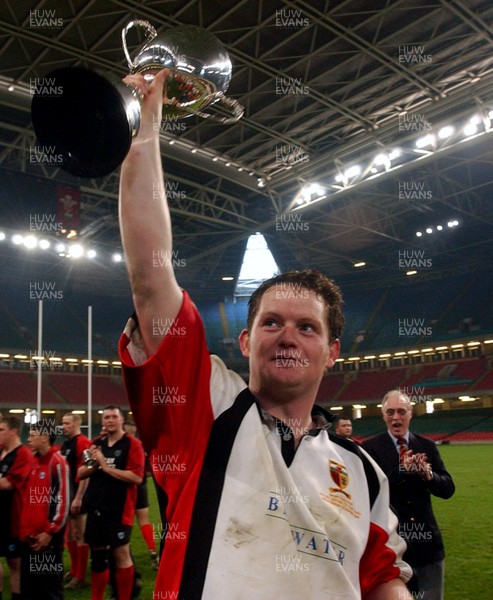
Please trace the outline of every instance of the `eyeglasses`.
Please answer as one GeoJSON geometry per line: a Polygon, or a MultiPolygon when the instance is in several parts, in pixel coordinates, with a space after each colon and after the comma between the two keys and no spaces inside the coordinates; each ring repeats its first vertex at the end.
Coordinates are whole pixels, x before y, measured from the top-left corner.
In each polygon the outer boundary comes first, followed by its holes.
{"type": "Polygon", "coordinates": [[[397,408],[399,409],[386,409],[384,413],[386,416],[391,417],[396,413],[400,416],[405,416],[409,409],[401,408],[397,408]]]}

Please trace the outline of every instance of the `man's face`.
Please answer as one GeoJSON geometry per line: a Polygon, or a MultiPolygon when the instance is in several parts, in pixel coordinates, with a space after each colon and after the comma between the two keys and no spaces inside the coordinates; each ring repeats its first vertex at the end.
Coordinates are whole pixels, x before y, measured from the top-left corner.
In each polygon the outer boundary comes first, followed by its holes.
{"type": "Polygon", "coordinates": [[[266,291],[262,297],[250,333],[245,329],[240,335],[240,345],[243,355],[249,358],[250,366],[250,386],[255,393],[265,392],[273,398],[300,395],[318,390],[318,386],[326,368],[332,368],[339,353],[339,340],[330,343],[326,316],[327,312],[324,302],[312,290],[283,285],[281,289],[275,286],[266,291]]]}
{"type": "Polygon", "coordinates": [[[335,430],[336,433],[341,436],[347,438],[351,437],[352,433],[352,424],[351,420],[347,419],[340,419],[337,424],[337,426],[335,430]]]}
{"type": "Polygon", "coordinates": [[[103,411],[102,422],[103,427],[105,431],[109,434],[116,433],[123,433],[123,425],[124,417],[120,413],[118,409],[108,409],[103,411]]]}
{"type": "Polygon", "coordinates": [[[398,393],[395,393],[388,397],[385,403],[382,407],[384,420],[390,433],[396,437],[404,436],[407,432],[412,418],[412,411],[408,401],[405,397],[398,393]]]}
{"type": "Polygon", "coordinates": [[[29,432],[28,440],[28,444],[33,452],[38,452],[42,449],[46,436],[40,434],[33,429],[32,428],[29,432]]]}
{"type": "Polygon", "coordinates": [[[77,429],[77,425],[73,417],[69,416],[64,416],[62,419],[62,431],[64,436],[68,438],[72,438],[75,434],[77,429]]]}
{"type": "Polygon", "coordinates": [[[7,424],[7,423],[2,422],[1,424],[0,422],[0,445],[3,446],[8,446],[12,438],[17,432],[15,429],[10,430],[7,424]]]}

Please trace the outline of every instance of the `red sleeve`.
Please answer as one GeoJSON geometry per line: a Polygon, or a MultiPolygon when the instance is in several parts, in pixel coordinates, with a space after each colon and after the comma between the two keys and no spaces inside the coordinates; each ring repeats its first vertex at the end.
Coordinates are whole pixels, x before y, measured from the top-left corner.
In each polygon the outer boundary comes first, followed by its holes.
{"type": "Polygon", "coordinates": [[[82,435],[78,435],[76,442],[76,453],[77,469],[83,464],[83,459],[82,455],[83,451],[89,448],[92,442],[85,436],[81,434],[82,435]]]}
{"type": "Polygon", "coordinates": [[[362,596],[363,600],[367,594],[377,586],[388,581],[399,577],[401,573],[400,569],[394,565],[397,557],[395,552],[387,546],[389,538],[388,533],[377,525],[371,522],[367,545],[360,562],[360,581],[362,596]]]}
{"type": "Polygon", "coordinates": [[[144,478],[144,473],[145,457],[143,447],[141,441],[134,437],[135,436],[128,435],[131,443],[130,444],[129,452],[127,461],[126,470],[129,470],[140,477],[144,478]]]}
{"type": "Polygon", "coordinates": [[[23,486],[31,470],[34,461],[32,452],[26,446],[22,446],[18,448],[15,460],[6,474],[5,477],[14,488],[18,490],[23,486]]]}
{"type": "Polygon", "coordinates": [[[123,374],[129,400],[140,437],[153,465],[152,453],[158,451],[161,456],[178,456],[180,463],[194,464],[201,462],[213,421],[210,391],[211,362],[205,339],[205,333],[200,314],[185,291],[182,306],[156,353],[139,365],[134,364],[129,348],[129,338],[126,331],[121,337],[119,351],[123,366],[123,374]]]}
{"type": "Polygon", "coordinates": [[[55,453],[52,459],[51,468],[51,473],[52,481],[56,482],[58,490],[55,514],[53,518],[44,532],[51,534],[57,533],[65,526],[69,513],[70,494],[69,479],[69,468],[65,458],[59,453],[55,453]]]}

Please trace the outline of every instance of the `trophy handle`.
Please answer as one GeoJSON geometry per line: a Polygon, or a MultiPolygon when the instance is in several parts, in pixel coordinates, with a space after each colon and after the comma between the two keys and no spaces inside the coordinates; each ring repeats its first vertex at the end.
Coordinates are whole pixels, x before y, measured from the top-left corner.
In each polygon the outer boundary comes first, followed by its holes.
{"type": "Polygon", "coordinates": [[[122,29],[122,42],[124,53],[128,63],[129,69],[133,70],[136,66],[134,62],[131,59],[128,50],[126,40],[126,36],[128,32],[132,27],[137,26],[143,27],[146,31],[146,36],[149,41],[153,39],[157,36],[157,32],[155,28],[148,22],[144,20],[135,20],[128,23],[124,29],[122,29]]]}
{"type": "Polygon", "coordinates": [[[217,92],[214,94],[210,94],[217,99],[209,106],[213,106],[217,102],[226,113],[230,113],[232,116],[223,116],[219,114],[208,113],[200,110],[196,110],[192,111],[192,114],[197,115],[202,118],[211,120],[212,121],[223,124],[232,124],[237,122],[244,114],[244,107],[236,100],[229,98],[222,92],[217,92]]]}

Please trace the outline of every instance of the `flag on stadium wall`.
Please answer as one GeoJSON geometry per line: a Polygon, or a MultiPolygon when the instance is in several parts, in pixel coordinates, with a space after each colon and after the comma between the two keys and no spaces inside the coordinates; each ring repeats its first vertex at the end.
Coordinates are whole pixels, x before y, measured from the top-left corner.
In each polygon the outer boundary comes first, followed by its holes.
{"type": "Polygon", "coordinates": [[[76,189],[62,186],[57,186],[57,223],[61,223],[65,229],[77,229],[80,222],[80,191],[76,189]]]}

